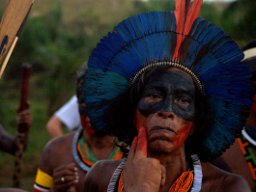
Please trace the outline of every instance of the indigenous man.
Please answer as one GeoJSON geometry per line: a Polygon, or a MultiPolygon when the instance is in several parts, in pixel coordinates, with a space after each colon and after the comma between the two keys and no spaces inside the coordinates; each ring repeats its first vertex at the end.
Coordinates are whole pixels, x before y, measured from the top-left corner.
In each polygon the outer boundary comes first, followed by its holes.
{"type": "Polygon", "coordinates": [[[34,186],[34,191],[50,191],[50,190],[63,192],[68,191],[81,191],[83,187],[83,178],[92,165],[98,160],[107,159],[117,160],[122,158],[123,154],[118,147],[114,145],[115,137],[107,135],[106,132],[91,126],[89,118],[86,115],[86,111],[84,97],[84,90],[81,86],[85,76],[83,76],[77,79],[77,93],[81,123],[83,127],[79,130],[57,138],[50,141],[45,147],[41,159],[37,173],[34,186]]]}
{"type": "Polygon", "coordinates": [[[93,124],[98,123],[107,130],[117,136],[119,140],[131,145],[128,157],[120,161],[101,161],[95,164],[87,175],[85,180],[84,191],[127,191],[153,192],[164,191],[215,191],[219,192],[224,191],[250,191],[248,184],[242,177],[222,170],[207,162],[220,155],[235,139],[236,134],[240,132],[245,121],[248,110],[251,104],[252,91],[249,79],[251,74],[249,68],[242,62],[243,54],[235,42],[228,37],[217,27],[198,17],[202,0],[194,0],[192,4],[187,0],[177,0],[175,13],[154,12],[143,14],[129,18],[120,23],[108,36],[102,39],[91,55],[85,73],[84,89],[88,90],[85,94],[88,115],[93,124]]]}

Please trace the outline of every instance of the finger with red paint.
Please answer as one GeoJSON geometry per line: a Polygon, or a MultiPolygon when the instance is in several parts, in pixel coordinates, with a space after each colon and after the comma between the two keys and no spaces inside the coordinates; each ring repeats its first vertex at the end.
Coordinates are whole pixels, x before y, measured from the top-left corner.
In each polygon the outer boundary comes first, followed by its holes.
{"type": "Polygon", "coordinates": [[[125,191],[130,191],[151,192],[155,192],[159,191],[160,186],[165,182],[165,171],[164,167],[160,163],[160,161],[154,158],[147,157],[147,136],[145,127],[141,126],[137,128],[138,132],[138,136],[135,137],[132,143],[128,156],[123,172],[123,182],[125,191]]]}
{"type": "Polygon", "coordinates": [[[136,149],[135,154],[135,158],[146,157],[147,157],[147,136],[145,127],[142,126],[138,128],[138,135],[136,149]]]}
{"type": "Polygon", "coordinates": [[[129,160],[127,161],[134,159],[135,154],[136,150],[137,143],[138,139],[138,136],[135,136],[131,145],[127,159],[129,160]]]}

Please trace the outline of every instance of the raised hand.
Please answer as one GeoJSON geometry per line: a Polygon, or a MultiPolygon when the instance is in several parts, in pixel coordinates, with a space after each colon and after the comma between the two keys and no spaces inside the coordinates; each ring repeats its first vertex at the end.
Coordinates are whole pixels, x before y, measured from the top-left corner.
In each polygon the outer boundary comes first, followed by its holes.
{"type": "Polygon", "coordinates": [[[20,111],[19,110],[17,119],[18,125],[18,130],[16,135],[16,139],[15,140],[17,149],[18,149],[22,146],[19,146],[19,143],[22,143],[24,147],[24,149],[26,149],[28,142],[28,136],[29,136],[28,132],[30,128],[32,123],[32,119],[31,114],[28,108],[24,110],[20,111]]]}
{"type": "Polygon", "coordinates": [[[147,157],[147,138],[146,131],[144,127],[140,127],[138,136],[134,138],[132,145],[129,152],[126,164],[123,171],[123,180],[124,190],[127,192],[158,192],[160,188],[165,182],[165,168],[160,163],[158,159],[152,158],[147,157]]]}
{"type": "Polygon", "coordinates": [[[60,166],[54,169],[53,172],[53,178],[54,186],[53,188],[55,192],[61,191],[62,192],[66,191],[67,192],[74,192],[76,191],[75,186],[79,181],[78,169],[77,168],[74,162],[63,166],[60,166]]]}
{"type": "Polygon", "coordinates": [[[26,110],[24,110],[18,113],[18,124],[24,123],[28,125],[29,128],[31,126],[32,120],[30,112],[27,108],[26,110]]]}

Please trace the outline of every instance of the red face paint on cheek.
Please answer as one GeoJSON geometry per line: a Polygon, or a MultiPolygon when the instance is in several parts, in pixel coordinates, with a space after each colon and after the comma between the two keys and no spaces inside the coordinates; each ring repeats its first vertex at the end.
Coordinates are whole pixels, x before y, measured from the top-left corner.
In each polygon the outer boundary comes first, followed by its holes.
{"type": "Polygon", "coordinates": [[[183,127],[176,132],[177,133],[177,137],[176,141],[175,139],[173,143],[174,147],[179,147],[184,144],[187,138],[190,134],[192,130],[192,123],[189,123],[189,124],[183,127]]]}
{"type": "Polygon", "coordinates": [[[146,129],[146,117],[141,114],[140,112],[136,111],[135,116],[135,118],[136,128],[139,133],[139,128],[141,127],[145,127],[146,129]]]}

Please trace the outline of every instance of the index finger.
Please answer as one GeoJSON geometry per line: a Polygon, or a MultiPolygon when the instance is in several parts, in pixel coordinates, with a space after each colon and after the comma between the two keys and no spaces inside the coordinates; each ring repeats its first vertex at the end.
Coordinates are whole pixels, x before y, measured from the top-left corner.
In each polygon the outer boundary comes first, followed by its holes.
{"type": "Polygon", "coordinates": [[[139,127],[138,139],[135,153],[135,158],[138,157],[147,157],[147,136],[145,127],[141,126],[142,127],[139,127]]]}
{"type": "Polygon", "coordinates": [[[133,140],[132,144],[130,148],[128,156],[128,160],[131,159],[133,159],[136,151],[137,142],[138,138],[138,136],[135,136],[133,140]]]}

